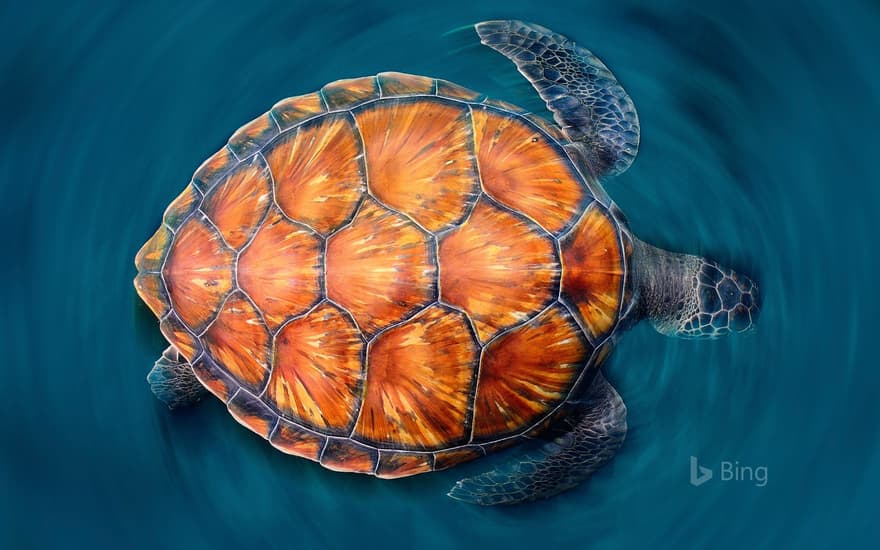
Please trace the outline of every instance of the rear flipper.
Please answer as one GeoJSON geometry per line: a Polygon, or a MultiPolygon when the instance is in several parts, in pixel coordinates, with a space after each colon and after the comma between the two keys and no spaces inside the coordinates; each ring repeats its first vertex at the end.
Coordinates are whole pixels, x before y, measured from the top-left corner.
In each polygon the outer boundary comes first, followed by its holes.
{"type": "Polygon", "coordinates": [[[459,481],[449,492],[450,497],[470,503],[483,505],[514,504],[548,498],[576,486],[613,457],[624,440],[627,428],[626,421],[626,408],[620,396],[599,371],[594,379],[586,397],[576,405],[579,409],[570,420],[571,430],[547,444],[538,451],[515,457],[492,471],[459,481]]]}
{"type": "Polygon", "coordinates": [[[171,409],[192,404],[200,400],[206,391],[195,375],[190,364],[185,361],[173,346],[169,346],[161,355],[148,375],[147,379],[154,394],[171,409]]]}

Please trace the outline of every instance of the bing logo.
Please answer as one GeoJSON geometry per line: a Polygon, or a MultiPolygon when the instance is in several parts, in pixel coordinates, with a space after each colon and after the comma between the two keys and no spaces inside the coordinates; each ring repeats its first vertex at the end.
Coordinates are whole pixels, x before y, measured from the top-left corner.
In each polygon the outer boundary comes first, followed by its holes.
{"type": "MultiPolygon", "coordinates": [[[[763,466],[755,467],[742,465],[737,461],[732,462],[728,461],[722,461],[718,469],[721,481],[746,481],[751,482],[757,487],[765,487],[768,481],[768,466],[763,466]]],[[[696,487],[700,486],[713,479],[714,475],[713,469],[700,465],[697,456],[690,456],[690,484],[696,487]]]]}

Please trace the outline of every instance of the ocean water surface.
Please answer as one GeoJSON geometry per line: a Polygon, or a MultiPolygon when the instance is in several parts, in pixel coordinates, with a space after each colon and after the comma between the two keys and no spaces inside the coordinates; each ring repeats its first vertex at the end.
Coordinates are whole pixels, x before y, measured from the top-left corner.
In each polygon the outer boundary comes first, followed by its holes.
{"type": "Polygon", "coordinates": [[[880,370],[871,339],[878,333],[877,236],[880,75],[877,62],[880,8],[876,2],[575,2],[250,2],[8,2],[0,6],[0,166],[5,308],[0,416],[0,548],[427,548],[876,547],[880,542],[877,514],[880,485],[880,370]],[[455,480],[491,465],[482,460],[448,471],[395,481],[333,473],[307,461],[283,455],[231,419],[220,402],[212,398],[189,410],[171,413],[152,396],[144,377],[165,345],[155,321],[133,292],[133,257],[196,168],[238,128],[284,97],[310,92],[332,80],[393,70],[441,77],[544,114],[542,102],[505,58],[479,45],[470,24],[495,18],[518,18],[542,23],[592,49],[615,72],[635,101],[642,123],[641,150],[633,168],[605,185],[641,239],[669,249],[709,255],[756,278],[764,295],[763,314],[754,334],[708,342],[673,340],[640,325],[622,340],[606,372],[629,406],[628,441],[611,464],[582,487],[549,501],[506,510],[467,506],[444,496],[455,480]],[[696,488],[689,483],[690,457],[714,471],[714,479],[696,488]],[[766,482],[749,478],[746,467],[767,472],[766,482]]]}

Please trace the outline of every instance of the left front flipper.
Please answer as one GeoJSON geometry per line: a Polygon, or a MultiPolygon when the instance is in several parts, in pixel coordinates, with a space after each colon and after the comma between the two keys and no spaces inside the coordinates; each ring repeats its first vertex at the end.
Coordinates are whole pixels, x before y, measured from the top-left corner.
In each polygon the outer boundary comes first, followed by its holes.
{"type": "Polygon", "coordinates": [[[626,418],[626,407],[616,390],[597,372],[586,397],[575,405],[579,408],[568,421],[571,426],[570,431],[546,444],[538,451],[512,458],[494,470],[473,477],[460,480],[449,492],[450,497],[470,503],[483,505],[514,504],[548,498],[576,486],[613,457],[623,442],[627,431],[626,418]]]}
{"type": "Polygon", "coordinates": [[[482,43],[498,51],[513,61],[519,70],[531,83],[553,113],[556,121],[571,140],[584,144],[591,165],[599,177],[621,174],[633,163],[638,150],[640,133],[638,117],[632,100],[609,69],[591,52],[563,36],[539,25],[515,20],[482,22],[475,26],[482,43]]]}

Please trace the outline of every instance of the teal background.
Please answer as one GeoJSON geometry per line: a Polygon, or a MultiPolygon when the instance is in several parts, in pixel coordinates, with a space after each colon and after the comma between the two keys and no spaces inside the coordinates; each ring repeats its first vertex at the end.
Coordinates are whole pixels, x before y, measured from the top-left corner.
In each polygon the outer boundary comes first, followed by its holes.
{"type": "Polygon", "coordinates": [[[0,278],[4,304],[2,377],[0,381],[0,548],[77,547],[443,548],[876,547],[880,454],[877,357],[877,236],[880,7],[876,2],[607,2],[392,2],[248,2],[5,2],[0,9],[0,233],[6,253],[0,278]],[[333,473],[278,452],[233,421],[216,399],[172,415],[151,394],[144,377],[165,345],[156,324],[132,291],[134,253],[156,228],[165,205],[184,187],[194,169],[238,127],[284,97],[311,91],[334,79],[397,70],[446,78],[542,113],[543,105],[507,60],[479,46],[467,26],[479,20],[512,17],[533,20],[575,38],[605,60],[635,99],[643,126],[641,152],[632,169],[606,186],[641,238],[674,250],[708,254],[756,278],[763,290],[764,310],[757,332],[708,343],[668,339],[641,325],[623,339],[608,373],[629,406],[630,437],[615,461],[584,486],[551,501],[513,509],[484,509],[463,505],[443,496],[454,480],[487,467],[484,460],[449,471],[393,482],[333,473]],[[723,460],[768,467],[768,485],[718,480],[718,464],[723,460]],[[698,488],[687,483],[691,455],[716,471],[716,479],[698,488]]]}

